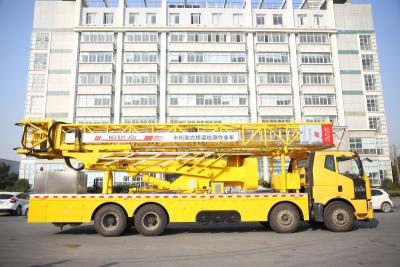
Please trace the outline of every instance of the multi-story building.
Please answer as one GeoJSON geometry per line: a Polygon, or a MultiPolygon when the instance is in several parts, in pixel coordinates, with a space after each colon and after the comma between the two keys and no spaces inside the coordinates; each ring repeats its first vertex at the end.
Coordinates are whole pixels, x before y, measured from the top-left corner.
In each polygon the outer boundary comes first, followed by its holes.
{"type": "MultiPolygon", "coordinates": [[[[350,0],[303,0],[300,4],[290,0],[275,1],[261,0],[195,0],[191,1],[149,0],[56,0],[52,1],[36,0],[26,102],[26,118],[39,119],[47,118],[70,122],[94,123],[213,122],[312,122],[331,121],[335,126],[347,127],[347,133],[337,139],[373,162],[364,161],[373,184],[378,185],[383,178],[392,178],[389,156],[385,116],[376,42],[370,4],[352,4],[350,0]]],[[[39,160],[23,159],[20,172],[22,178],[32,179],[34,170],[41,167],[52,169],[65,168],[62,162],[44,162],[39,160]]],[[[122,175],[119,179],[130,180],[122,175]]]]}

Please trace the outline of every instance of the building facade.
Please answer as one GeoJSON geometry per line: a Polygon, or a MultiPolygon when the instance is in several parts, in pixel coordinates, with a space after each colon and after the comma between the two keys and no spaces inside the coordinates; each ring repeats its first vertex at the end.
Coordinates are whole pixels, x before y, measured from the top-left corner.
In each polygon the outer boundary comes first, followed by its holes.
{"type": "MultiPolygon", "coordinates": [[[[373,161],[364,163],[374,185],[379,185],[382,179],[392,177],[377,50],[371,8],[369,4],[352,4],[350,0],[307,0],[297,3],[292,0],[272,1],[264,0],[197,0],[193,1],[157,0],[36,0],[26,100],[26,119],[52,119],[69,122],[88,123],[221,122],[314,122],[331,121],[335,126],[347,128],[346,135],[336,137],[337,141],[373,161]]],[[[33,173],[37,168],[65,169],[63,162],[22,159],[19,176],[33,181],[33,173]]],[[[120,182],[129,182],[129,177],[120,174],[120,182]]]]}

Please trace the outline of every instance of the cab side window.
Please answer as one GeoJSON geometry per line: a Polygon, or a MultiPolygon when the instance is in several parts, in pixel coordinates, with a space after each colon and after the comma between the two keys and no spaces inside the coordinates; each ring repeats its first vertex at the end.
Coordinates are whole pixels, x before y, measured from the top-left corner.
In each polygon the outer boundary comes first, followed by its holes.
{"type": "Polygon", "coordinates": [[[325,168],[331,171],[335,172],[336,169],[335,168],[334,157],[331,155],[327,155],[325,158],[324,168],[325,168]]]}

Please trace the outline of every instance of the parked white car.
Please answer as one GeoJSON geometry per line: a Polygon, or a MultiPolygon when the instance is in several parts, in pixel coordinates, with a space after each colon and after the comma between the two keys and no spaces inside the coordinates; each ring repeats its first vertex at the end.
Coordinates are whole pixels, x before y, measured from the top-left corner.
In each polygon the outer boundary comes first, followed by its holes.
{"type": "Polygon", "coordinates": [[[0,192],[0,212],[7,212],[16,216],[25,215],[26,212],[27,214],[29,200],[29,196],[27,194],[18,192],[0,192]]]}
{"type": "Polygon", "coordinates": [[[388,193],[381,189],[373,188],[371,189],[372,199],[372,206],[374,210],[380,210],[386,213],[388,213],[392,211],[393,207],[393,203],[388,193]]]}

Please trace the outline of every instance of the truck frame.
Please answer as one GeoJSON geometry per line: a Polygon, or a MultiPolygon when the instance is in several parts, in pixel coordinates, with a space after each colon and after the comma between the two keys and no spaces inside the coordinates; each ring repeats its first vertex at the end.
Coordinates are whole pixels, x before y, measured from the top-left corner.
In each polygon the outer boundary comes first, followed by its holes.
{"type": "Polygon", "coordinates": [[[66,164],[76,170],[102,170],[104,174],[101,194],[51,194],[41,192],[31,197],[28,219],[29,223],[50,222],[58,225],[86,223],[93,221],[98,233],[104,236],[118,236],[133,224],[139,233],[149,236],[162,234],[169,223],[182,222],[196,222],[201,224],[218,223],[260,222],[265,225],[267,221],[273,230],[280,233],[296,232],[300,221],[323,222],[330,231],[349,231],[353,226],[354,220],[367,220],[373,218],[369,180],[364,172],[361,160],[355,152],[327,150],[334,147],[331,123],[258,123],[190,124],[97,124],[91,125],[62,123],[50,120],[22,120],[17,124],[23,127],[22,147],[18,149],[18,154],[49,159],[65,159],[66,164]],[[113,184],[112,171],[124,171],[132,176],[141,175],[143,183],[149,185],[143,188],[132,188],[128,194],[116,194],[112,192],[113,184]],[[258,157],[266,157],[269,162],[271,185],[270,190],[258,190],[258,157]],[[280,163],[280,173],[274,173],[276,158],[280,163]],[[171,180],[161,179],[160,175],[174,175],[171,180]],[[289,158],[290,162],[288,169],[285,164],[289,158]],[[81,164],[76,165],[75,159],[81,164]]]}

